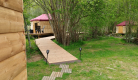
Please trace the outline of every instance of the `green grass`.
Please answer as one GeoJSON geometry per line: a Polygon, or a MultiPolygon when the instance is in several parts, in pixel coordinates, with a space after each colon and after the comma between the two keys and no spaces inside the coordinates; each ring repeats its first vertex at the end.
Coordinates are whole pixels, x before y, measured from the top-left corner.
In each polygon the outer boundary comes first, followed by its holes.
{"type": "Polygon", "coordinates": [[[40,50],[39,49],[35,43],[35,38],[32,38],[30,39],[31,43],[31,47],[33,48],[30,49],[28,41],[28,39],[26,39],[26,50],[27,58],[29,59],[32,55],[37,54],[41,54],[40,50]]]}
{"type": "MultiPolygon", "coordinates": [[[[56,80],[138,80],[138,48],[137,48],[138,46],[134,44],[130,44],[126,43],[121,39],[110,37],[102,37],[98,39],[94,39],[87,41],[82,41],[84,42],[78,41],[80,42],[73,43],[69,46],[64,46],[60,44],[59,44],[55,41],[53,42],[55,42],[66,50],[73,55],[78,58],[79,58],[79,49],[81,46],[82,50],[82,62],[78,63],[71,63],[69,64],[71,69],[73,70],[72,74],[64,74],[62,78],[56,78],[56,80]]],[[[46,65],[45,61],[44,60],[40,60],[40,61],[29,63],[27,63],[28,73],[28,80],[41,80],[43,76],[51,76],[49,75],[53,72],[51,71],[60,71],[61,69],[57,68],[60,66],[56,65],[46,65]]]]}

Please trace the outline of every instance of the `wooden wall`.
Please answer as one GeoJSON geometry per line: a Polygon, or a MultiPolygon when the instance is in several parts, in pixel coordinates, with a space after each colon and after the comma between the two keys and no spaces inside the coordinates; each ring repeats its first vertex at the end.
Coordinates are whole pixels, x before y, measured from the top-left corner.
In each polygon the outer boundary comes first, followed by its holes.
{"type": "Polygon", "coordinates": [[[126,26],[116,26],[116,33],[118,33],[125,34],[126,32],[126,26]]]}
{"type": "Polygon", "coordinates": [[[33,32],[36,33],[35,30],[35,23],[38,23],[38,26],[41,26],[41,31],[45,25],[44,32],[45,33],[53,33],[53,31],[50,25],[49,21],[33,21],[33,32]]]}
{"type": "MultiPolygon", "coordinates": [[[[35,23],[38,23],[39,26],[39,21],[33,21],[33,33],[36,33],[35,28],[35,23]]],[[[32,24],[31,23],[31,25],[32,25],[32,24]]]]}
{"type": "Polygon", "coordinates": [[[23,0],[0,0],[0,6],[11,9],[12,10],[20,12],[23,12],[23,0]]]}
{"type": "Polygon", "coordinates": [[[126,33],[126,26],[123,26],[123,33],[126,33]]]}
{"type": "Polygon", "coordinates": [[[24,25],[23,14],[22,15],[23,9],[23,1],[21,0],[0,0],[0,80],[27,80],[27,76],[26,61],[26,45],[24,29],[24,25]]]}

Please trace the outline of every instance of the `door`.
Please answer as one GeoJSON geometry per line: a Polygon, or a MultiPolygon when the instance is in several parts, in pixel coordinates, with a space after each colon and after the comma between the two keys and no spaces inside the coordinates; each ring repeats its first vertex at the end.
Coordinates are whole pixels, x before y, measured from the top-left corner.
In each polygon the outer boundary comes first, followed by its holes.
{"type": "Polygon", "coordinates": [[[119,30],[118,33],[123,33],[123,26],[119,26],[119,30]]]}

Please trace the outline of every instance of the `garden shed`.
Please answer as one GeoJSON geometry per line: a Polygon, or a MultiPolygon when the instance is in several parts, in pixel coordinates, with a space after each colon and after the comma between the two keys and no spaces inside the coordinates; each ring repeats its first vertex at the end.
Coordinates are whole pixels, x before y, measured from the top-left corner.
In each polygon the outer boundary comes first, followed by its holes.
{"type": "MultiPolygon", "coordinates": [[[[49,21],[48,16],[47,14],[43,14],[35,18],[30,20],[31,22],[31,28],[33,31],[31,32],[36,33],[53,33],[52,26],[51,28],[49,21]]],[[[50,13],[49,15],[50,16],[50,13]]],[[[50,18],[51,18],[52,17],[50,17],[50,18]]]]}
{"type": "MultiPolygon", "coordinates": [[[[116,26],[116,33],[125,34],[126,32],[126,26],[129,25],[129,21],[125,21],[117,25],[116,26]]],[[[130,24],[132,25],[136,25],[131,21],[130,24]]]]}
{"type": "Polygon", "coordinates": [[[116,33],[125,34],[126,32],[126,25],[127,21],[125,21],[117,25],[116,26],[116,33]]]}

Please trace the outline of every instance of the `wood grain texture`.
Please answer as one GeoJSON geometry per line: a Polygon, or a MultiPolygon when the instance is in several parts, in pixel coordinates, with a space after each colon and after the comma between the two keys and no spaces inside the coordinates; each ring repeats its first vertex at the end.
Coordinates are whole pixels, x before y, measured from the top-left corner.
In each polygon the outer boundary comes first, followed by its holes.
{"type": "Polygon", "coordinates": [[[36,33],[35,28],[35,23],[39,23],[39,21],[33,21],[32,25],[33,23],[33,33],[36,33]]]}
{"type": "Polygon", "coordinates": [[[19,12],[23,12],[23,0],[0,0],[0,6],[1,6],[14,10],[19,12]]]}
{"type": "Polygon", "coordinates": [[[3,80],[12,80],[25,69],[26,69],[26,56],[25,51],[22,52],[16,55],[5,60],[1,62],[0,63],[0,79],[3,80]]]}
{"type": "Polygon", "coordinates": [[[24,31],[24,24],[23,17],[22,13],[20,13],[16,11],[11,10],[6,8],[0,7],[0,33],[4,33],[17,32],[24,31]]]}
{"type": "Polygon", "coordinates": [[[59,64],[73,62],[80,62],[78,59],[68,52],[55,43],[51,40],[49,39],[52,39],[52,35],[51,37],[41,38],[35,40],[36,42],[36,44],[44,56],[47,60],[49,64],[59,64]],[[49,50],[50,50],[50,54],[48,56],[48,60],[47,58],[47,54],[45,54],[46,52],[44,51],[49,50]]]}
{"type": "Polygon", "coordinates": [[[26,40],[25,42],[25,36],[23,34],[25,33],[21,32],[18,32],[20,33],[12,33],[4,34],[0,34],[0,46],[1,44],[0,49],[0,61],[2,61],[10,57],[23,51],[25,51],[25,44],[26,40]]]}
{"type": "Polygon", "coordinates": [[[26,45],[26,41],[24,33],[24,26],[23,13],[22,15],[23,9],[23,0],[0,0],[0,46],[1,44],[0,49],[0,80],[27,80],[27,76],[26,61],[26,54],[25,49],[26,45]]]}
{"type": "Polygon", "coordinates": [[[117,33],[123,33],[123,26],[119,26],[119,32],[117,33]]]}
{"type": "Polygon", "coordinates": [[[53,33],[53,31],[49,22],[50,21],[33,21],[32,25],[33,23],[33,33],[37,33],[35,31],[35,23],[38,23],[38,27],[39,25],[41,29],[42,30],[45,25],[44,32],[45,33],[53,33]]]}
{"type": "Polygon", "coordinates": [[[27,80],[27,74],[26,76],[27,72],[27,69],[24,69],[20,74],[16,76],[13,80],[27,80]]]}
{"type": "Polygon", "coordinates": [[[20,36],[20,40],[24,46],[25,44],[26,46],[26,42],[25,33],[24,32],[20,32],[18,33],[20,36]]]}
{"type": "Polygon", "coordinates": [[[123,26],[123,33],[126,33],[126,26],[123,26]]]}

